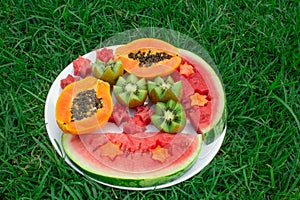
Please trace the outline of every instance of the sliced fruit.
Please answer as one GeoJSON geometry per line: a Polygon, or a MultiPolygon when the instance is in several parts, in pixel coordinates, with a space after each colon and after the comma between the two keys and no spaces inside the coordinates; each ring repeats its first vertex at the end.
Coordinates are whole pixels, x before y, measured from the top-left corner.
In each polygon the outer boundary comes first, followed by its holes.
{"type": "Polygon", "coordinates": [[[140,106],[136,107],[136,113],[133,115],[139,117],[142,122],[146,125],[150,124],[151,122],[151,116],[153,115],[154,111],[154,110],[147,105],[142,105],[144,106],[140,106]]]}
{"type": "Polygon", "coordinates": [[[67,77],[61,80],[60,83],[61,88],[63,89],[68,85],[71,83],[75,82],[80,80],[80,77],[78,76],[73,76],[70,74],[68,74],[67,77]]]}
{"type": "Polygon", "coordinates": [[[143,132],[146,130],[146,125],[141,119],[139,116],[134,115],[134,116],[130,118],[127,122],[124,123],[123,128],[123,132],[129,134],[134,134],[138,133],[143,132]]]}
{"type": "Polygon", "coordinates": [[[208,102],[207,95],[200,95],[199,93],[195,93],[195,94],[190,96],[191,102],[191,106],[205,106],[208,102]]]}
{"type": "Polygon", "coordinates": [[[180,81],[174,82],[174,81],[171,76],[168,76],[166,80],[165,80],[159,76],[152,81],[149,80],[148,83],[148,87],[149,99],[150,99],[152,103],[163,102],[165,102],[171,99],[175,101],[179,101],[180,97],[181,99],[182,91],[182,81],[180,81]]]}
{"type": "Polygon", "coordinates": [[[103,81],[91,76],[89,76],[79,81],[74,82],[65,87],[59,96],[56,105],[56,120],[59,127],[65,132],[75,134],[79,134],[88,133],[96,130],[103,126],[109,119],[113,109],[112,105],[112,101],[110,93],[110,85],[103,81]]]}
{"type": "Polygon", "coordinates": [[[114,123],[118,126],[122,123],[128,121],[130,117],[129,116],[128,111],[128,107],[122,105],[117,102],[113,107],[113,112],[110,117],[109,122],[113,122],[114,123]]]}
{"type": "Polygon", "coordinates": [[[209,89],[205,80],[203,74],[202,74],[198,71],[196,71],[196,72],[187,77],[188,82],[193,89],[195,93],[196,92],[202,95],[207,95],[209,91],[209,89]]]}
{"type": "Polygon", "coordinates": [[[107,62],[111,59],[114,59],[113,50],[111,49],[107,49],[105,46],[104,48],[96,50],[96,59],[97,59],[103,62],[107,62]]]}
{"type": "Polygon", "coordinates": [[[178,49],[172,45],[168,43],[161,40],[150,38],[141,38],[143,39],[138,39],[131,42],[126,45],[117,48],[115,54],[115,55],[118,60],[122,60],[125,70],[130,73],[134,74],[138,77],[153,78],[157,76],[165,76],[171,73],[178,67],[181,62],[181,58],[178,54],[178,49]]]}
{"type": "Polygon", "coordinates": [[[113,143],[109,141],[108,142],[100,147],[100,156],[104,156],[104,157],[106,156],[110,158],[112,160],[114,160],[116,156],[122,155],[124,151],[120,150],[121,143],[120,142],[114,143],[113,143]]]}
{"type": "Polygon", "coordinates": [[[92,64],[92,72],[93,76],[102,80],[108,82],[112,85],[114,85],[119,77],[120,76],[122,76],[124,71],[122,63],[122,61],[118,61],[116,62],[112,59],[111,58],[108,62],[104,62],[98,59],[96,59],[96,62],[92,64]]]}
{"type": "Polygon", "coordinates": [[[150,157],[154,160],[157,160],[163,163],[170,155],[168,149],[166,148],[164,148],[159,145],[156,145],[158,146],[154,149],[149,150],[152,152],[152,157],[150,157]]]}
{"type": "Polygon", "coordinates": [[[75,60],[73,60],[74,75],[76,76],[80,76],[80,77],[84,78],[90,74],[91,74],[91,61],[88,59],[81,56],[80,56],[75,60]]]}
{"type": "Polygon", "coordinates": [[[184,109],[180,103],[173,100],[170,100],[166,102],[158,102],[155,107],[155,113],[151,116],[151,120],[154,126],[161,131],[171,133],[177,133],[179,132],[185,127],[186,123],[186,115],[184,109]]]}
{"type": "Polygon", "coordinates": [[[203,134],[205,143],[209,144],[217,139],[220,134],[222,133],[225,126],[227,117],[226,104],[226,99],[223,85],[221,79],[215,70],[206,62],[200,57],[189,51],[180,49],[180,54],[183,60],[187,62],[190,65],[194,67],[194,73],[188,76],[189,77],[182,76],[178,73],[173,73],[172,75],[175,81],[182,80],[183,82],[183,86],[184,90],[183,92],[182,103],[187,112],[187,116],[194,128],[197,132],[203,134]],[[193,96],[196,94],[203,95],[201,96],[193,96]],[[201,98],[205,96],[207,98],[201,98]]]}
{"type": "Polygon", "coordinates": [[[130,74],[125,78],[120,76],[117,82],[113,87],[113,91],[116,98],[122,105],[126,105],[130,108],[134,108],[134,107],[143,105],[146,99],[147,95],[147,84],[145,79],[143,78],[140,79],[135,76],[136,75],[130,74]]]}
{"type": "Polygon", "coordinates": [[[104,183],[128,187],[145,187],[154,186],[168,182],[177,178],[190,168],[199,155],[202,144],[202,139],[200,134],[175,134],[148,132],[150,133],[140,133],[132,135],[112,133],[100,134],[90,134],[80,135],[62,134],[62,145],[66,154],[73,164],[87,175],[95,179],[104,183]],[[114,152],[111,154],[108,152],[114,152]]]}
{"type": "Polygon", "coordinates": [[[179,67],[180,76],[181,75],[182,75],[186,77],[187,77],[194,73],[194,69],[193,69],[194,67],[190,65],[186,62],[185,61],[183,65],[182,63],[179,67]]]}

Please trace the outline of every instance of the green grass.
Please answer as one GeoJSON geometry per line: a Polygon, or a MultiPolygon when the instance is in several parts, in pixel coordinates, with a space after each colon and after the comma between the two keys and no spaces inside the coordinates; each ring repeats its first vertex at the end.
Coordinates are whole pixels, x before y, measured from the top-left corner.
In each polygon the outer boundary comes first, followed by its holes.
{"type": "Polygon", "coordinates": [[[273,0],[263,1],[174,1],[160,0],[156,2],[148,1],[141,3],[127,3],[123,1],[68,1],[64,3],[57,1],[1,1],[0,6],[0,171],[0,199],[7,199],[227,199],[297,199],[300,195],[300,163],[299,159],[300,133],[299,115],[300,111],[300,74],[299,69],[300,59],[299,22],[300,4],[295,1],[277,1],[273,0]],[[115,189],[95,183],[73,171],[54,150],[47,135],[44,122],[44,108],[46,96],[51,84],[62,69],[77,57],[93,50],[104,40],[119,32],[139,27],[163,27],[176,30],[193,38],[207,50],[218,66],[225,85],[229,108],[228,129],[222,148],[210,164],[194,177],[173,187],[151,191],[140,192],[115,189]]]}

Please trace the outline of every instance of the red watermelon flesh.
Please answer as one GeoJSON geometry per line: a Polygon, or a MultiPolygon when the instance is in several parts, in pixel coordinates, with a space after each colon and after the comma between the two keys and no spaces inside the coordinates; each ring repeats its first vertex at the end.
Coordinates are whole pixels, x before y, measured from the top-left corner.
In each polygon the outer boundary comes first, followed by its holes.
{"type": "Polygon", "coordinates": [[[211,106],[212,104],[210,100],[205,106],[194,106],[188,110],[187,114],[193,127],[195,128],[198,133],[202,133],[202,130],[210,125],[212,115],[211,112],[211,106]]]}
{"type": "Polygon", "coordinates": [[[135,134],[140,132],[144,132],[146,129],[146,125],[141,119],[139,116],[134,115],[134,116],[129,118],[128,121],[125,122],[123,126],[123,132],[127,133],[128,134],[135,134]]]}
{"type": "Polygon", "coordinates": [[[190,87],[192,87],[194,91],[194,92],[198,92],[199,94],[206,95],[208,94],[209,90],[204,80],[199,72],[195,70],[195,73],[194,73],[187,77],[187,80],[190,85],[190,87]]]}
{"type": "Polygon", "coordinates": [[[171,75],[175,82],[180,81],[181,79],[182,83],[183,93],[182,98],[187,98],[191,95],[193,95],[195,91],[194,90],[189,82],[184,76],[180,75],[178,71],[176,71],[178,70],[174,71],[171,75]]]}
{"type": "Polygon", "coordinates": [[[114,59],[113,49],[112,51],[112,49],[108,49],[105,47],[100,50],[96,50],[96,58],[104,62],[108,62],[110,59],[114,59]]]}
{"type": "Polygon", "coordinates": [[[116,103],[113,108],[113,112],[111,116],[110,117],[109,121],[114,123],[118,126],[120,126],[120,124],[129,120],[130,116],[129,116],[127,107],[122,105],[118,103],[116,103]]]}
{"type": "Polygon", "coordinates": [[[132,135],[126,134],[117,134],[107,133],[109,134],[99,135],[92,134],[88,135],[80,135],[79,137],[83,146],[85,146],[87,151],[93,154],[99,162],[103,164],[119,171],[128,172],[141,173],[145,173],[161,169],[171,164],[182,161],[182,157],[189,156],[190,151],[187,151],[193,143],[197,137],[186,134],[187,135],[175,135],[159,133],[140,133],[132,135]],[[107,144],[105,143],[110,142],[114,144],[120,143],[121,144],[119,148],[121,154],[122,151],[122,156],[117,156],[112,159],[107,156],[101,156],[101,148],[102,144],[107,144]],[[158,145],[167,150],[169,155],[164,162],[157,161],[152,159],[151,156],[152,156],[151,149],[155,149],[158,145]],[[177,145],[180,143],[185,145],[177,145]],[[100,142],[96,141],[100,139],[100,142]]]}
{"type": "Polygon", "coordinates": [[[199,133],[214,134],[214,129],[216,129],[219,133],[224,125],[226,117],[225,94],[223,86],[219,76],[217,75],[216,71],[201,58],[198,56],[188,51],[180,49],[180,52],[183,62],[186,62],[194,67],[194,73],[186,77],[180,75],[178,71],[176,71],[172,74],[173,78],[177,81],[182,79],[183,85],[183,96],[181,102],[187,112],[188,117],[195,130],[199,133]],[[201,95],[207,95],[206,99],[208,100],[208,103],[203,106],[191,106],[191,101],[190,97],[196,93],[198,93],[201,95]]]}
{"type": "Polygon", "coordinates": [[[62,79],[61,78],[60,85],[63,90],[67,85],[69,85],[71,83],[75,82],[80,80],[80,77],[78,76],[73,76],[70,74],[68,74],[66,78],[62,79]]]}
{"type": "Polygon", "coordinates": [[[149,186],[157,183],[161,183],[177,177],[185,171],[193,163],[200,153],[201,145],[201,139],[200,135],[194,134],[171,134],[165,133],[147,132],[132,135],[121,133],[91,134],[79,135],[63,134],[62,141],[64,149],[68,157],[80,168],[89,175],[92,175],[102,181],[119,185],[124,185],[149,186]],[[105,154],[106,150],[109,154],[105,154]]]}
{"type": "MultiPolygon", "coordinates": [[[[203,131],[202,130],[209,126],[211,122],[212,115],[211,110],[212,108],[210,100],[211,100],[211,97],[209,93],[209,89],[206,84],[204,80],[204,79],[199,72],[196,67],[194,67],[194,71],[195,73],[190,75],[187,77],[181,76],[178,72],[174,72],[172,75],[176,81],[182,80],[183,84],[183,88],[184,88],[182,97],[181,102],[187,113],[188,117],[190,120],[192,125],[197,133],[203,133],[203,131]],[[202,95],[207,95],[207,99],[210,101],[203,106],[191,106],[191,101],[190,97],[196,93],[198,93],[202,95]]],[[[183,62],[186,62],[190,64],[190,63],[186,61],[183,62]]]]}
{"type": "Polygon", "coordinates": [[[184,59],[189,61],[190,64],[194,66],[197,71],[201,74],[202,78],[205,82],[208,88],[211,101],[211,112],[212,116],[211,119],[215,119],[218,120],[220,113],[220,109],[222,113],[225,106],[225,94],[223,90],[223,86],[217,74],[206,62],[202,60],[197,56],[193,54],[183,54],[184,59]]]}
{"type": "Polygon", "coordinates": [[[81,56],[80,56],[75,60],[73,60],[74,75],[79,76],[83,78],[84,78],[90,74],[91,74],[92,69],[91,68],[91,60],[88,59],[81,56]]]}
{"type": "Polygon", "coordinates": [[[147,105],[141,105],[143,106],[139,106],[134,109],[136,109],[136,113],[134,115],[138,117],[145,125],[147,125],[151,123],[151,115],[155,114],[154,113],[154,110],[147,105]]]}

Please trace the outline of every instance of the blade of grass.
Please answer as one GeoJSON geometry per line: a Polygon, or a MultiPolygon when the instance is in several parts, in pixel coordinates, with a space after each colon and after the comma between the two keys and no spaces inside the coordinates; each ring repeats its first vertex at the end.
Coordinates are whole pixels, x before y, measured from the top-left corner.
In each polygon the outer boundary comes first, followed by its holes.
{"type": "Polygon", "coordinates": [[[298,127],[299,133],[300,131],[300,123],[298,118],[291,107],[279,97],[277,95],[273,94],[272,97],[273,98],[279,101],[290,113],[293,117],[298,127]]]}

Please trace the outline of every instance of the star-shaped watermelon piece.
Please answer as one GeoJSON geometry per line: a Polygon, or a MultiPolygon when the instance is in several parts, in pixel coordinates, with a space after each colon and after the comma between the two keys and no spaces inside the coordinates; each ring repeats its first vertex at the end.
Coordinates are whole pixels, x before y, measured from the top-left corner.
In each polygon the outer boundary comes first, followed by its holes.
{"type": "Polygon", "coordinates": [[[91,61],[88,59],[81,56],[79,56],[78,59],[74,60],[73,61],[74,75],[78,76],[78,75],[83,78],[84,78],[90,74],[91,74],[92,70],[91,65],[91,61]]]}
{"type": "Polygon", "coordinates": [[[60,85],[63,90],[67,85],[69,85],[71,83],[75,82],[81,79],[80,78],[79,76],[73,76],[70,74],[68,74],[66,78],[62,79],[61,78],[60,85]]]}
{"type": "Polygon", "coordinates": [[[111,59],[114,59],[113,51],[112,49],[108,49],[105,47],[100,50],[96,50],[96,58],[102,61],[103,62],[107,62],[111,59]]]}

